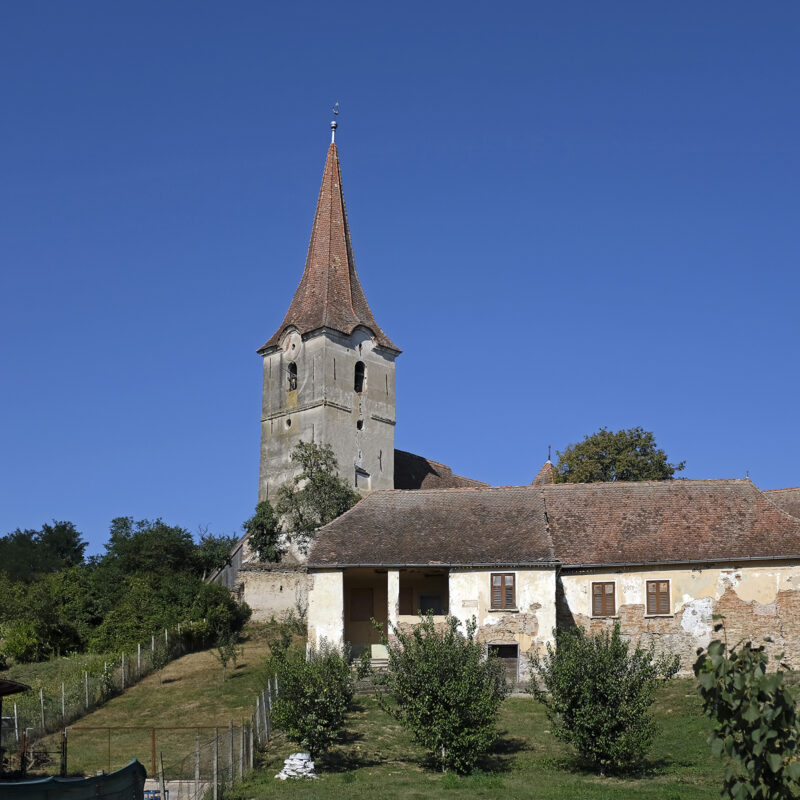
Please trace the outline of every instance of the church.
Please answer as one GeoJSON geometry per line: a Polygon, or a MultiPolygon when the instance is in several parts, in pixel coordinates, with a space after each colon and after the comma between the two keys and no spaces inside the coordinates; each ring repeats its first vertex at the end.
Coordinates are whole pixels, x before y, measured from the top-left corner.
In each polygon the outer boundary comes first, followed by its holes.
{"type": "Polygon", "coordinates": [[[333,122],[305,267],[283,321],[258,351],[264,361],[259,500],[273,499],[278,488],[294,475],[289,453],[300,440],[331,445],[342,476],[364,496],[355,507],[319,530],[307,554],[295,549],[277,565],[260,564],[249,552],[244,538],[234,550],[232,564],[217,576],[251,605],[256,620],[293,612],[306,616],[310,642],[347,643],[355,656],[367,649],[378,663],[387,655],[372,620],[402,629],[415,623],[419,611],[478,622],[478,638],[504,660],[511,680],[527,679],[527,656],[552,642],[555,627],[578,624],[594,631],[618,622],[625,635],[681,657],[682,670],[689,671],[697,649],[713,639],[714,615],[724,615],[729,640],[773,638],[770,649],[800,668],[800,488],[761,491],[749,479],[677,480],[628,483],[558,484],[549,459],[527,486],[498,487],[454,474],[448,466],[395,448],[395,363],[402,351],[377,323],[356,273],[333,122]]]}

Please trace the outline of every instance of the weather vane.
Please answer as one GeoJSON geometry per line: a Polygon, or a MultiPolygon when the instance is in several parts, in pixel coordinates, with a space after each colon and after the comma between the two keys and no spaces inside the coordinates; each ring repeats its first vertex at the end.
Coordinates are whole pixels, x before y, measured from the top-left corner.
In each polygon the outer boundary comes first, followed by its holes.
{"type": "MultiPolygon", "coordinates": [[[[335,119],[330,122],[331,130],[331,143],[335,143],[335,132],[338,125],[337,121],[335,119]]],[[[339,102],[337,101],[332,109],[334,116],[339,116],[339,102]]]]}

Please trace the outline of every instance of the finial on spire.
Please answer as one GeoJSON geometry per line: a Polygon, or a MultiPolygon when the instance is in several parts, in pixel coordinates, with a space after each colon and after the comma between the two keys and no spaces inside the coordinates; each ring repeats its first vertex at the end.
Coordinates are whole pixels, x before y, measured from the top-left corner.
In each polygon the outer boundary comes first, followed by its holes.
{"type": "Polygon", "coordinates": [[[547,461],[550,462],[551,462],[551,446],[552,445],[548,444],[548,454],[547,461]]]}
{"type": "MultiPolygon", "coordinates": [[[[330,124],[331,130],[331,144],[335,143],[335,132],[338,126],[337,120],[333,119],[330,124]]],[[[335,116],[338,116],[339,112],[339,105],[338,100],[333,107],[332,111],[335,116]]]]}

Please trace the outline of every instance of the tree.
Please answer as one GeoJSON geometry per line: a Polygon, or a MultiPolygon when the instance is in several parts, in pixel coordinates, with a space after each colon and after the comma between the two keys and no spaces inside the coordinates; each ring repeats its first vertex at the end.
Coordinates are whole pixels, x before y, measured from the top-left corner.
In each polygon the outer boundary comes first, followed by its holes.
{"type": "Polygon", "coordinates": [[[605,630],[596,635],[589,635],[579,626],[555,631],[555,647],[548,643],[545,655],[534,654],[530,660],[532,676],[528,691],[543,704],[554,734],[560,739],[573,745],[583,759],[601,773],[630,771],[641,764],[656,732],[655,723],[649,711],[658,683],[675,675],[679,666],[679,657],[665,655],[655,658],[654,647],[631,649],[629,642],[622,640],[618,622],[611,631],[605,630]]]}
{"type": "Polygon", "coordinates": [[[726,756],[731,761],[724,774],[723,793],[733,800],[741,798],[786,798],[800,796],[800,761],[797,756],[800,745],[800,719],[798,715],[796,694],[784,681],[785,674],[779,670],[771,674],[766,673],[769,659],[763,645],[755,648],[749,641],[729,648],[721,640],[713,640],[705,651],[700,647],[694,668],[705,713],[714,721],[714,732],[711,738],[711,749],[716,757],[726,756]]]}
{"type": "Polygon", "coordinates": [[[571,444],[563,451],[558,451],[557,477],[560,482],[578,483],[597,482],[659,480],[671,479],[675,472],[685,469],[685,461],[676,465],[668,462],[665,451],[656,447],[655,436],[639,427],[614,432],[603,427],[577,444],[571,444]]]}
{"type": "Polygon", "coordinates": [[[496,737],[496,715],[507,690],[503,668],[499,660],[493,654],[486,658],[483,644],[475,640],[476,622],[474,618],[467,624],[465,634],[460,632],[458,619],[449,616],[443,629],[437,631],[432,614],[427,614],[409,634],[397,628],[392,631],[395,642],[383,637],[389,653],[387,672],[377,678],[387,693],[377,695],[382,708],[397,719],[430,754],[443,772],[450,769],[463,773],[471,772],[478,759],[489,750],[496,737]]]}
{"type": "Polygon", "coordinates": [[[310,752],[313,757],[323,752],[336,741],[344,725],[345,715],[353,696],[353,678],[347,659],[343,653],[323,641],[319,647],[309,646],[307,655],[302,648],[288,648],[277,643],[271,643],[272,652],[268,662],[268,671],[278,678],[279,693],[273,701],[272,717],[276,726],[285,732],[288,737],[310,752]]]}
{"type": "Polygon", "coordinates": [[[319,528],[339,516],[350,508],[361,498],[338,474],[338,464],[331,446],[300,441],[292,451],[290,458],[292,462],[300,466],[300,473],[291,480],[290,484],[279,489],[276,509],[279,515],[285,518],[285,529],[294,535],[299,534],[309,537],[319,528]]]}
{"type": "Polygon", "coordinates": [[[41,530],[17,530],[0,539],[0,568],[13,580],[31,581],[44,574],[83,564],[86,542],[82,541],[82,535],[71,522],[54,520],[52,525],[44,523],[41,530]]]}
{"type": "Polygon", "coordinates": [[[247,533],[250,546],[257,554],[261,561],[279,562],[286,550],[282,545],[278,518],[271,504],[267,501],[263,501],[257,504],[254,515],[243,524],[243,529],[247,533]]]}
{"type": "Polygon", "coordinates": [[[197,565],[197,569],[203,580],[213,571],[231,563],[231,550],[236,541],[235,536],[215,535],[203,529],[200,536],[200,541],[195,546],[195,554],[194,558],[197,565]]]}

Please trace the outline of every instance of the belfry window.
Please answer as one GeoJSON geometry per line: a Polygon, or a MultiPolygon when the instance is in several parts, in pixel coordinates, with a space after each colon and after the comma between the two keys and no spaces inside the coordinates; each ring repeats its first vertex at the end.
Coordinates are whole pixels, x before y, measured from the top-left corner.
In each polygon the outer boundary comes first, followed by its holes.
{"type": "Polygon", "coordinates": [[[359,394],[362,393],[365,379],[365,366],[362,361],[358,361],[355,366],[354,375],[354,391],[359,394]]]}
{"type": "Polygon", "coordinates": [[[288,366],[288,391],[295,391],[297,388],[297,366],[295,362],[290,362],[288,366]]]}

